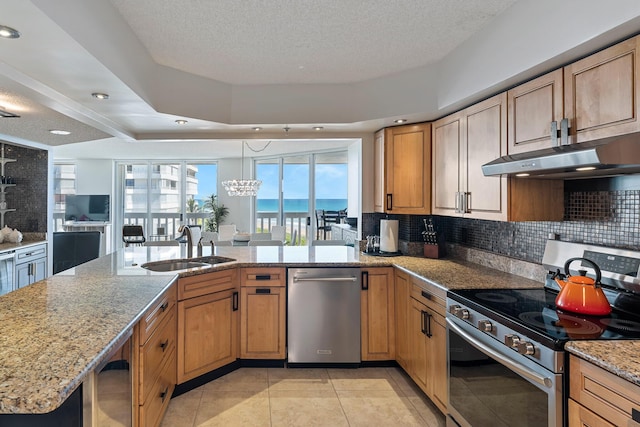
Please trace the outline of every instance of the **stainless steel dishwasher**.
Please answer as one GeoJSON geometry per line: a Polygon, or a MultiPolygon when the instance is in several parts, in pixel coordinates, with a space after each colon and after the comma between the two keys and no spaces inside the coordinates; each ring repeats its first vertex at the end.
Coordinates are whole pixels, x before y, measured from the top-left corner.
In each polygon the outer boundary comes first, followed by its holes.
{"type": "Polygon", "coordinates": [[[289,268],[288,273],[288,327],[287,331],[288,351],[288,366],[317,365],[357,365],[361,362],[360,341],[360,289],[361,285],[360,268],[289,268]]]}

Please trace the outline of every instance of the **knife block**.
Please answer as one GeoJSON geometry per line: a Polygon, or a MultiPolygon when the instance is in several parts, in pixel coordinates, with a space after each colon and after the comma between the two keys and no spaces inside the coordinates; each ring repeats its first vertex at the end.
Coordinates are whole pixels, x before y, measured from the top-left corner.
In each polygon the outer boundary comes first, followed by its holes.
{"type": "Polygon", "coordinates": [[[436,244],[429,244],[425,243],[424,246],[424,257],[436,259],[444,257],[445,253],[444,247],[445,246],[440,243],[436,244]]]}

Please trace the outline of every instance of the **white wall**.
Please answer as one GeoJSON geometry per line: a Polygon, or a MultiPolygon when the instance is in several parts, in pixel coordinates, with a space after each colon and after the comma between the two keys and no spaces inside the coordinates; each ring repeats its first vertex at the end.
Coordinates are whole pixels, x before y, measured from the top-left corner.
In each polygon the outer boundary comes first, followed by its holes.
{"type": "MultiPolygon", "coordinates": [[[[76,164],[76,194],[84,195],[99,194],[104,194],[113,195],[113,185],[114,180],[113,173],[113,162],[110,160],[79,160],[76,164]]],[[[113,199],[112,204],[113,207],[113,199]]]]}

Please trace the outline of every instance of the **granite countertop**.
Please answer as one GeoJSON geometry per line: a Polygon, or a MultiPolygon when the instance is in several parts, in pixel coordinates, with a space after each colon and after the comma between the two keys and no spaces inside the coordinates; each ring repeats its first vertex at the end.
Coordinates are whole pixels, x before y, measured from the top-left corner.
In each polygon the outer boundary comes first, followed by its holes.
{"type": "Polygon", "coordinates": [[[572,341],[566,344],[565,350],[602,368],[618,376],[627,380],[636,385],[640,386],[640,360],[637,358],[640,353],[640,340],[602,340],[600,341],[572,341]]]}
{"type": "MultiPolygon", "coordinates": [[[[429,259],[403,256],[387,258],[362,255],[350,247],[267,247],[217,247],[214,254],[238,260],[212,267],[204,267],[178,272],[151,272],[139,266],[146,262],[187,257],[183,247],[161,246],[129,247],[57,274],[34,284],[0,297],[0,322],[3,326],[3,333],[0,337],[0,413],[45,413],[56,409],[106,357],[115,344],[139,321],[141,314],[178,278],[222,269],[256,265],[301,267],[308,266],[396,266],[444,288],[529,287],[541,286],[539,282],[525,279],[472,263],[447,259],[429,259]]],[[[205,247],[203,255],[211,255],[211,247],[205,247]]]]}
{"type": "Polygon", "coordinates": [[[25,248],[39,244],[46,243],[46,240],[23,240],[22,242],[18,243],[6,242],[0,243],[0,253],[11,251],[13,250],[25,248]]]}

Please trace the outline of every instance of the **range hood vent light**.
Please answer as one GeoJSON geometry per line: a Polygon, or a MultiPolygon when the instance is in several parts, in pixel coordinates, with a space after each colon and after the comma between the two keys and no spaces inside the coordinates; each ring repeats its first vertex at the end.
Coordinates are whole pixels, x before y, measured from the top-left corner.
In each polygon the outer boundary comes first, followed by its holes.
{"type": "Polygon", "coordinates": [[[504,156],[482,166],[483,174],[487,176],[495,176],[502,175],[522,177],[555,179],[559,178],[572,179],[640,173],[640,134],[635,133],[594,141],[566,145],[525,153],[504,156]]]}

